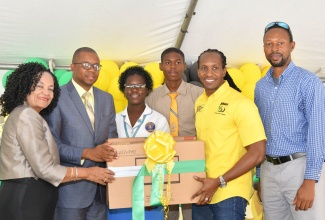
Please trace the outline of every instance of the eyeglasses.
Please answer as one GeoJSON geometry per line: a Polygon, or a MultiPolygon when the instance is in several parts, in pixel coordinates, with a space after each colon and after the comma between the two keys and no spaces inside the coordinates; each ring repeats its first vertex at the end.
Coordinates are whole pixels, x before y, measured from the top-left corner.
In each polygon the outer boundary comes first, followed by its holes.
{"type": "Polygon", "coordinates": [[[87,62],[83,62],[79,63],[72,63],[75,64],[81,64],[84,69],[89,70],[92,66],[95,71],[99,71],[101,69],[102,65],[98,64],[99,63],[91,64],[87,62]]]}
{"type": "Polygon", "coordinates": [[[129,89],[129,90],[133,89],[142,90],[146,88],[146,84],[124,84],[125,88],[125,89],[129,89]]]}
{"type": "Polygon", "coordinates": [[[291,33],[291,31],[289,25],[284,22],[280,22],[278,21],[276,22],[272,22],[268,24],[265,28],[265,33],[271,28],[275,26],[277,26],[283,28],[287,30],[291,33]]]}

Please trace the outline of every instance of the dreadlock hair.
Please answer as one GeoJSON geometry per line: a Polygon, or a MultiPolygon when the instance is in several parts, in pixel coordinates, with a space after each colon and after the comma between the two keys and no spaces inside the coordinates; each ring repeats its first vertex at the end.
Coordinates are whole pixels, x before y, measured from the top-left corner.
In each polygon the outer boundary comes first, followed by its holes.
{"type": "Polygon", "coordinates": [[[242,92],[241,91],[237,86],[228,72],[227,70],[226,72],[226,76],[225,74],[224,80],[227,80],[230,87],[238,91],[238,92],[242,92]]]}
{"type": "MultiPolygon", "coordinates": [[[[209,49],[207,50],[206,50],[199,55],[197,63],[198,64],[197,67],[199,70],[200,63],[200,59],[202,55],[202,54],[210,52],[212,53],[216,53],[220,55],[222,62],[222,68],[225,68],[227,64],[226,57],[223,52],[220,51],[216,49],[209,49]]],[[[226,75],[224,76],[224,80],[227,80],[229,84],[230,87],[238,91],[238,92],[242,92],[241,91],[236,85],[232,78],[228,72],[229,71],[226,71],[226,75]]]]}

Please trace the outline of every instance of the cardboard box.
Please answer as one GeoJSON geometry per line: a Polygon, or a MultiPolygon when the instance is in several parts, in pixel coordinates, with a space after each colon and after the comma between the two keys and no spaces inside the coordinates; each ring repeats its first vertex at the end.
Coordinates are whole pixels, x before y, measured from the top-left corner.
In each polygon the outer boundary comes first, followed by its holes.
{"type": "MultiPolygon", "coordinates": [[[[112,184],[108,184],[108,195],[107,197],[109,208],[113,209],[122,208],[127,208],[132,207],[132,185],[140,167],[144,164],[146,157],[143,147],[145,138],[118,138],[109,140],[113,144],[119,155],[119,159],[112,162],[108,162],[107,166],[116,172],[116,179],[112,184]],[[120,172],[115,170],[125,169],[129,172],[126,177],[118,177],[120,172]]],[[[171,174],[171,193],[172,197],[169,204],[178,204],[195,203],[198,201],[199,197],[191,201],[191,196],[202,187],[201,183],[193,179],[194,175],[205,177],[205,172],[192,172],[188,173],[171,174]]],[[[204,149],[204,143],[201,141],[196,141],[194,137],[175,137],[176,143],[174,148],[176,152],[174,159],[176,161],[205,160],[204,149]]],[[[145,206],[150,206],[151,176],[145,176],[144,186],[145,196],[144,194],[145,202],[145,206]]],[[[167,175],[165,175],[165,180],[164,191],[165,191],[167,180],[167,175]]]]}

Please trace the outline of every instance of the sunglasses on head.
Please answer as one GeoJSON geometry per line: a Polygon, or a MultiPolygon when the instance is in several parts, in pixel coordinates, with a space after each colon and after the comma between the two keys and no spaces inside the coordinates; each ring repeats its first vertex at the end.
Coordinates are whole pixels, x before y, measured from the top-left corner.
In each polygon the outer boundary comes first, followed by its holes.
{"type": "Polygon", "coordinates": [[[265,28],[265,34],[270,28],[275,27],[280,27],[285,29],[291,32],[289,25],[284,22],[280,22],[278,21],[276,22],[272,22],[268,24],[265,28]]]}

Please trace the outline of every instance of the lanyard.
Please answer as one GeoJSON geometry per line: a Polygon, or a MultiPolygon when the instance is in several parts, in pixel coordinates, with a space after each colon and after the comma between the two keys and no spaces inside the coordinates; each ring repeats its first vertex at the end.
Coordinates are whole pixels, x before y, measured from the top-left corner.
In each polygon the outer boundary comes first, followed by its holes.
{"type": "MultiPolygon", "coordinates": [[[[138,131],[144,122],[145,121],[146,115],[145,116],[144,114],[143,119],[139,125],[138,124],[137,128],[133,134],[132,137],[135,137],[138,131]]],[[[124,121],[124,128],[126,136],[129,138],[129,135],[127,129],[127,125],[125,121],[125,117],[127,116],[123,116],[124,118],[123,123],[124,121]]]]}

